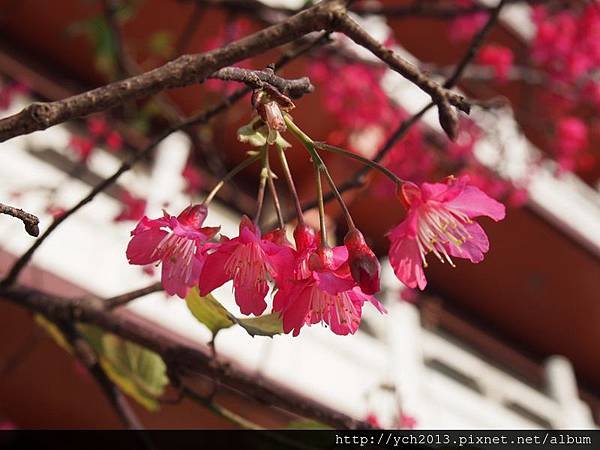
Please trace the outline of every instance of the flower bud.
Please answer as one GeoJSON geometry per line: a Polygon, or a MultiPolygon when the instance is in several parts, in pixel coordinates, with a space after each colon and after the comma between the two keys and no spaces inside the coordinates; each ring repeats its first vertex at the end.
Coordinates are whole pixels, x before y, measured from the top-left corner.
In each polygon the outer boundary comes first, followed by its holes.
{"type": "Polygon", "coordinates": [[[272,101],[264,104],[265,120],[270,130],[274,130],[280,132],[284,132],[287,128],[281,110],[279,106],[276,101],[272,101]]]}
{"type": "Polygon", "coordinates": [[[201,228],[202,225],[207,215],[207,209],[206,205],[202,204],[195,205],[191,205],[186,208],[178,215],[177,219],[182,223],[186,225],[197,229],[201,228]]]}
{"type": "Polygon", "coordinates": [[[356,229],[351,229],[345,237],[344,243],[348,250],[348,262],[352,277],[360,287],[363,292],[370,295],[374,294],[380,290],[380,265],[378,260],[374,253],[367,245],[361,232],[356,229]]]}
{"type": "Polygon", "coordinates": [[[310,255],[308,263],[308,266],[310,270],[322,272],[328,270],[333,270],[334,262],[334,257],[333,250],[329,247],[320,246],[315,252],[310,255]]]}
{"type": "Polygon", "coordinates": [[[315,230],[311,227],[305,224],[298,224],[294,231],[294,238],[296,245],[297,251],[301,252],[308,249],[312,247],[316,244],[317,240],[315,230]]]}
{"type": "Polygon", "coordinates": [[[288,240],[284,229],[278,228],[266,233],[263,237],[264,240],[269,241],[281,246],[285,246],[290,247],[291,245],[288,240]]]}

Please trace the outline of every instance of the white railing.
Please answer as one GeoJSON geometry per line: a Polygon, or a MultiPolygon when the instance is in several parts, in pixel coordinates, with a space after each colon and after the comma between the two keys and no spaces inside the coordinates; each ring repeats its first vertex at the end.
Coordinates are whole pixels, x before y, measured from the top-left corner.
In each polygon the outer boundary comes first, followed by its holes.
{"type": "Polygon", "coordinates": [[[378,327],[379,332],[385,331],[390,363],[389,383],[396,386],[396,394],[403,409],[415,417],[421,428],[538,428],[542,427],[563,428],[589,428],[594,426],[589,407],[578,398],[576,382],[571,365],[566,358],[556,356],[549,358],[546,364],[546,385],[539,389],[523,382],[508,371],[502,370],[487,360],[432,331],[422,328],[418,309],[412,305],[398,300],[400,284],[385,270],[384,279],[390,306],[386,322],[378,327]]]}

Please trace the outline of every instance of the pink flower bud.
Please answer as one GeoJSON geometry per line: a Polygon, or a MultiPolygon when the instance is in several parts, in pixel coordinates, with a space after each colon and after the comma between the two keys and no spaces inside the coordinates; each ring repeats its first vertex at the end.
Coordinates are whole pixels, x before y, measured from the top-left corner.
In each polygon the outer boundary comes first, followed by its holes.
{"type": "Polygon", "coordinates": [[[294,231],[294,238],[296,245],[297,251],[301,252],[310,248],[316,243],[317,239],[316,234],[313,228],[305,224],[298,224],[294,231]]]}
{"type": "Polygon", "coordinates": [[[195,205],[191,205],[186,208],[181,212],[177,218],[179,222],[180,222],[187,226],[198,229],[201,227],[207,215],[207,209],[206,205],[202,204],[195,205]]]}
{"type": "Polygon", "coordinates": [[[308,264],[309,269],[315,271],[328,271],[333,270],[334,266],[334,257],[333,250],[329,247],[320,246],[314,253],[310,255],[309,259],[308,264]]]}
{"type": "Polygon", "coordinates": [[[367,245],[361,232],[354,228],[348,232],[344,240],[344,243],[348,250],[348,262],[352,277],[358,284],[363,292],[370,295],[374,294],[380,290],[380,272],[381,270],[379,262],[372,250],[367,245]]]}

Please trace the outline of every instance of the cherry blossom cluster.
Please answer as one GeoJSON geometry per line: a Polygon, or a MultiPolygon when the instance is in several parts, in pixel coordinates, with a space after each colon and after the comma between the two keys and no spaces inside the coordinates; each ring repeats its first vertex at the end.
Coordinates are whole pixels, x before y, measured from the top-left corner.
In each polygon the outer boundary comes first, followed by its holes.
{"type": "MultiPolygon", "coordinates": [[[[357,154],[310,139],[295,123],[288,112],[294,107],[290,100],[264,90],[253,94],[253,105],[258,114],[251,123],[239,130],[238,139],[260,149],[249,152],[248,158],[230,172],[207,196],[203,203],[189,206],[175,217],[165,212],[162,218],[153,219],[143,216],[133,231],[126,253],[129,263],[138,265],[161,264],[162,282],[166,293],[184,298],[192,287],[197,286],[201,295],[205,296],[231,280],[236,303],[243,314],[259,316],[267,311],[269,294],[273,294],[271,312],[280,314],[284,332],[298,335],[302,327],[322,323],[339,335],[353,334],[359,328],[364,303],[370,303],[383,314],[386,310],[374,296],[380,289],[380,263],[354,222],[321,156],[321,151],[330,151],[355,159],[357,154]],[[216,238],[221,228],[204,226],[210,203],[223,183],[245,167],[257,161],[262,161],[257,202],[257,212],[253,220],[246,216],[241,219],[238,236],[216,238]],[[289,131],[304,147],[314,165],[320,223],[319,232],[305,222],[285,154],[290,145],[281,135],[289,131]],[[264,232],[259,226],[265,187],[274,187],[274,176],[268,164],[271,153],[279,154],[288,188],[295,202],[297,218],[292,241],[288,239],[281,213],[278,227],[264,232]],[[326,180],[343,210],[349,229],[342,245],[329,246],[325,224],[322,178],[326,180]]],[[[390,231],[390,262],[398,278],[409,287],[424,289],[427,284],[424,271],[430,252],[441,261],[454,265],[452,258],[464,258],[476,263],[481,261],[489,248],[487,236],[474,219],[483,215],[499,221],[505,216],[504,206],[468,182],[468,177],[450,177],[438,183],[415,183],[403,180],[373,161],[358,156],[360,161],[386,174],[397,188],[398,206],[407,208],[406,218],[390,231]]]]}
{"type": "Polygon", "coordinates": [[[111,151],[115,152],[121,150],[123,144],[123,140],[119,132],[112,129],[107,120],[103,117],[90,117],[86,122],[86,126],[88,133],[85,135],[71,135],[69,142],[69,146],[77,156],[81,162],[86,162],[89,158],[96,147],[103,144],[111,151]]]}
{"type": "Polygon", "coordinates": [[[592,2],[579,8],[553,10],[541,5],[533,8],[532,19],[536,27],[536,33],[530,49],[532,59],[540,70],[548,77],[548,87],[542,99],[547,107],[543,108],[544,114],[553,125],[554,132],[551,138],[555,142],[552,146],[561,169],[567,171],[590,169],[597,161],[589,150],[591,129],[599,125],[593,119],[600,111],[600,80],[597,75],[600,64],[600,11],[597,4],[592,2]]]}

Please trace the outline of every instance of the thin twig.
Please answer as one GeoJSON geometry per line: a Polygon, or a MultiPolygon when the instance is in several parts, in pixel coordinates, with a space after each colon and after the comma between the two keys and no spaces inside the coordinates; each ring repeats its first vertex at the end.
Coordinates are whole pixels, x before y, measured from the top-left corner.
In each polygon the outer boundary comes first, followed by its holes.
{"type": "Polygon", "coordinates": [[[235,81],[244,83],[254,89],[262,88],[266,85],[271,85],[284,94],[296,98],[313,91],[314,87],[307,76],[298,79],[288,80],[275,75],[273,69],[269,68],[262,70],[253,70],[236,67],[228,67],[219,70],[210,75],[208,78],[229,81],[235,81]]]}
{"type": "Polygon", "coordinates": [[[23,222],[26,232],[30,235],[36,237],[39,235],[39,226],[38,228],[39,221],[38,217],[21,209],[0,203],[0,214],[4,214],[12,216],[19,219],[23,222]]]}
{"type": "Polygon", "coordinates": [[[160,282],[156,282],[144,288],[139,289],[119,295],[105,299],[104,302],[107,308],[111,309],[119,307],[124,305],[134,300],[152,293],[159,292],[163,290],[163,286],[160,282]]]}

